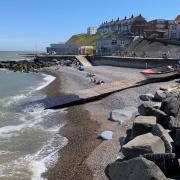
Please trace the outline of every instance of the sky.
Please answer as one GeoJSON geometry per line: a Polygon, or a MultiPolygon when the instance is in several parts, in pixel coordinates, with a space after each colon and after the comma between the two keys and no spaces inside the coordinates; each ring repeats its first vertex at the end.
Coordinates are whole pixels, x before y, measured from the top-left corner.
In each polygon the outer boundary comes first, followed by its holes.
{"type": "Polygon", "coordinates": [[[128,17],[132,15],[137,15],[142,14],[148,21],[154,19],[166,19],[173,20],[180,12],[180,0],[87,0],[89,1],[81,0],[0,0],[0,51],[9,50],[41,50],[45,51],[45,47],[52,43],[64,42],[70,38],[74,34],[86,33],[87,27],[100,25],[103,21],[109,21],[113,19],[128,17]]]}

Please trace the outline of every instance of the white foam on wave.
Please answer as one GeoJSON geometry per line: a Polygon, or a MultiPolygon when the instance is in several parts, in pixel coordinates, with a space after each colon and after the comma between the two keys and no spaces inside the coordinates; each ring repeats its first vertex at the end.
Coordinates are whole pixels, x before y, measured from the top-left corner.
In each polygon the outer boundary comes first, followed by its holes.
{"type": "Polygon", "coordinates": [[[22,123],[18,125],[14,125],[4,126],[0,128],[0,138],[8,138],[13,136],[17,136],[20,131],[25,128],[32,127],[40,123],[43,119],[43,117],[51,113],[53,113],[53,111],[45,110],[44,111],[44,107],[40,105],[36,105],[36,106],[33,107],[33,106],[29,109],[25,109],[24,112],[24,114],[19,114],[19,116],[14,118],[18,118],[22,123]],[[32,116],[29,119],[28,118],[27,120],[28,116],[32,116]]]}
{"type": "Polygon", "coordinates": [[[5,126],[0,128],[0,138],[8,138],[14,136],[18,136],[18,133],[22,130],[26,128],[32,128],[34,126],[38,126],[44,119],[44,117],[52,114],[56,112],[64,112],[61,110],[52,110],[48,109],[44,110],[44,107],[40,104],[36,104],[36,105],[28,107],[22,111],[25,113],[19,114],[19,116],[15,118],[18,118],[22,123],[23,124],[9,126],[5,126]]]}
{"type": "MultiPolygon", "coordinates": [[[[30,162],[29,167],[32,173],[32,180],[43,180],[46,178],[41,177],[41,174],[47,171],[48,168],[51,167],[57,162],[58,158],[58,151],[66,145],[67,145],[68,141],[68,139],[59,135],[58,133],[59,129],[58,130],[52,139],[37,152],[34,156],[33,160],[30,162]]],[[[56,129],[57,131],[57,128],[56,129]]]]}
{"type": "Polygon", "coordinates": [[[7,97],[0,100],[1,106],[5,108],[11,106],[15,104],[19,101],[23,99],[27,98],[27,95],[23,94],[19,94],[21,95],[11,96],[7,97]]]}
{"type": "MultiPolygon", "coordinates": [[[[0,106],[6,108],[16,104],[20,101],[31,96],[35,91],[38,91],[46,87],[47,86],[57,78],[55,77],[50,75],[42,74],[43,76],[43,80],[44,82],[37,85],[35,86],[37,87],[32,86],[34,87],[28,87],[26,90],[26,92],[22,92],[22,93],[18,95],[10,96],[0,99],[0,104],[1,104],[0,106]]],[[[10,72],[6,69],[1,69],[4,71],[10,72]]]]}
{"type": "Polygon", "coordinates": [[[45,82],[41,84],[37,89],[36,87],[36,90],[40,90],[46,87],[47,86],[56,79],[56,77],[49,75],[43,74],[41,74],[45,77],[43,78],[45,82]]]}
{"type": "Polygon", "coordinates": [[[9,162],[5,162],[2,164],[0,164],[0,178],[4,177],[5,178],[14,178],[14,177],[18,178],[22,177],[26,179],[25,177],[32,180],[46,180],[46,178],[44,178],[40,175],[48,170],[48,168],[52,166],[57,162],[58,158],[58,151],[65,146],[68,142],[67,138],[63,137],[59,135],[56,135],[45,145],[36,153],[32,155],[27,155],[11,161],[9,162]],[[27,167],[26,171],[24,171],[22,175],[21,170],[26,167],[27,167]],[[56,146],[54,144],[55,142],[56,146]]]}
{"type": "Polygon", "coordinates": [[[0,155],[8,155],[13,153],[9,151],[6,151],[0,150],[0,155]]]}
{"type": "Polygon", "coordinates": [[[21,124],[23,125],[9,126],[5,126],[0,128],[0,138],[8,138],[16,135],[16,133],[25,127],[25,124],[21,124]]]}
{"type": "MultiPolygon", "coordinates": [[[[61,125],[53,127],[50,129],[46,129],[47,131],[51,133],[52,138],[49,141],[44,143],[44,144],[39,151],[34,154],[24,156],[12,161],[3,163],[4,164],[0,164],[0,177],[12,177],[10,178],[21,176],[21,171],[24,167],[28,167],[27,168],[26,176],[31,177],[32,180],[46,180],[46,178],[41,177],[42,173],[47,172],[48,168],[54,166],[58,159],[58,151],[62,148],[68,143],[68,139],[64,137],[62,137],[59,133],[60,127],[61,129],[64,125],[62,123],[61,125]],[[50,130],[53,129],[53,131],[50,130]]],[[[2,154],[7,155],[10,153],[8,152],[2,152],[2,154]]],[[[22,175],[25,176],[25,174],[22,175]]]]}
{"type": "Polygon", "coordinates": [[[0,71],[8,71],[8,69],[6,68],[0,68],[0,71]]]}
{"type": "MultiPolygon", "coordinates": [[[[22,125],[12,126],[7,126],[0,128],[0,137],[3,138],[3,137],[18,136],[21,130],[25,130],[30,127],[35,128],[41,128],[48,133],[51,138],[48,142],[44,142],[44,144],[39,150],[39,151],[34,154],[28,154],[24,156],[22,156],[17,159],[10,162],[6,162],[2,164],[0,164],[0,177],[10,177],[12,178],[16,176],[21,176],[21,170],[26,167],[28,167],[26,174],[23,174],[23,177],[28,177],[32,176],[31,179],[34,180],[44,180],[41,176],[42,173],[46,171],[51,166],[55,164],[58,159],[58,151],[68,143],[68,142],[67,138],[63,137],[59,134],[59,130],[63,127],[63,124],[52,126],[54,127],[47,128],[49,127],[44,127],[43,124],[40,124],[44,119],[45,116],[57,112],[57,111],[62,112],[61,110],[44,110],[42,106],[41,105],[37,105],[35,106],[30,108],[25,109],[23,114],[21,114],[22,125]],[[27,118],[28,116],[32,116],[28,119],[27,118]]],[[[8,155],[9,153],[10,152],[2,151],[0,155],[8,155]]]]}

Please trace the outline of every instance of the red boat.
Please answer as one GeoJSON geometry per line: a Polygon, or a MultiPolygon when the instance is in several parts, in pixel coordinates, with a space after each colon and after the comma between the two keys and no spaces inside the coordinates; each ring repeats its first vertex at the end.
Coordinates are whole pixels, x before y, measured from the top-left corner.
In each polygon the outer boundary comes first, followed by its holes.
{"type": "Polygon", "coordinates": [[[140,72],[146,79],[153,79],[166,78],[178,75],[180,72],[180,68],[178,67],[169,66],[165,66],[163,67],[155,68],[151,69],[147,69],[140,72]]]}

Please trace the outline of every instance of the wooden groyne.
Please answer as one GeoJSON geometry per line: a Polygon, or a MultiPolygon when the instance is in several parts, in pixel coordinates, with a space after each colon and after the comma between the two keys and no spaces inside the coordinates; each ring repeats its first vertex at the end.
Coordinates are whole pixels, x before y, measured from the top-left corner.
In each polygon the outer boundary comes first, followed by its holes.
{"type": "Polygon", "coordinates": [[[40,104],[46,109],[54,109],[65,108],[70,106],[82,104],[98,100],[103,98],[106,96],[116,92],[131,88],[137,87],[148,84],[156,82],[161,82],[167,80],[169,80],[174,78],[178,78],[180,77],[180,73],[175,76],[167,79],[162,80],[162,79],[145,80],[144,77],[140,76],[135,79],[118,81],[110,83],[106,83],[101,85],[98,85],[92,88],[81,90],[77,92],[73,95],[57,96],[59,97],[48,98],[41,100],[28,104],[24,105],[27,106],[32,106],[36,104],[40,104]]]}
{"type": "Polygon", "coordinates": [[[143,77],[138,77],[138,78],[130,80],[126,80],[109,83],[104,84],[95,86],[95,87],[78,91],[75,95],[58,96],[59,97],[48,98],[41,100],[28,104],[24,105],[27,106],[31,106],[34,104],[40,104],[46,109],[54,109],[63,108],[75,105],[77,105],[93,101],[100,99],[112,93],[130,88],[131,88],[144,85],[145,84],[150,83],[147,81],[145,81],[143,77]]]}

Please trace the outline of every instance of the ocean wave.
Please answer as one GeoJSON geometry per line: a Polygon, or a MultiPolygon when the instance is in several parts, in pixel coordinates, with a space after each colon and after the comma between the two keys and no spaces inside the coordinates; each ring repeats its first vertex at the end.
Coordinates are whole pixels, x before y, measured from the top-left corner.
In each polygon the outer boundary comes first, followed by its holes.
{"type": "Polygon", "coordinates": [[[8,138],[14,136],[16,136],[17,132],[18,132],[25,127],[25,124],[21,124],[23,125],[9,126],[5,126],[0,128],[0,138],[8,138]]]}
{"type": "MultiPolygon", "coordinates": [[[[8,178],[6,177],[17,179],[23,176],[24,178],[27,177],[28,179],[35,180],[45,180],[45,178],[41,177],[41,174],[47,171],[48,168],[52,166],[57,162],[58,158],[58,151],[62,148],[67,145],[68,141],[68,139],[64,137],[62,137],[59,133],[60,128],[61,128],[65,125],[61,124],[60,126],[56,127],[52,127],[53,131],[50,130],[52,129],[45,129],[50,133],[52,137],[48,142],[44,142],[44,145],[35,153],[31,155],[30,154],[23,156],[11,161],[0,164],[0,177],[8,178]]],[[[7,155],[12,152],[8,152],[2,151],[2,155],[7,155]]]]}
{"type": "Polygon", "coordinates": [[[56,77],[49,75],[43,74],[41,74],[45,77],[43,78],[45,82],[41,84],[38,88],[35,89],[38,90],[38,91],[46,87],[47,86],[56,79],[56,77]]]}
{"type": "Polygon", "coordinates": [[[60,134],[56,134],[47,144],[48,145],[44,145],[34,156],[32,161],[30,162],[29,167],[32,172],[32,180],[38,180],[45,179],[41,177],[41,174],[47,171],[48,168],[54,166],[58,159],[58,151],[62,148],[67,145],[68,141],[68,139],[59,135],[60,134]]]}
{"type": "MultiPolygon", "coordinates": [[[[47,96],[44,94],[39,94],[35,92],[38,91],[46,87],[47,86],[57,78],[51,75],[41,74],[43,76],[43,80],[44,82],[39,83],[33,86],[26,87],[26,88],[20,91],[18,95],[12,95],[4,97],[1,97],[0,102],[0,108],[6,108],[11,107],[16,105],[23,100],[26,100],[26,98],[31,100],[35,99],[35,101],[39,99],[45,98],[47,96]]],[[[9,71],[7,69],[7,72],[11,72],[9,71]]],[[[3,71],[6,71],[6,70],[3,69],[3,71]]]]}
{"type": "Polygon", "coordinates": [[[17,102],[28,97],[26,96],[28,95],[22,94],[19,95],[11,96],[3,98],[0,100],[1,106],[5,108],[8,107],[12,106],[13,105],[17,104],[17,102]]]}
{"type": "Polygon", "coordinates": [[[9,151],[6,151],[0,150],[0,155],[9,155],[13,153],[9,151]]]}
{"type": "Polygon", "coordinates": [[[0,68],[0,71],[8,71],[8,69],[6,68],[0,68]]]}
{"type": "Polygon", "coordinates": [[[21,122],[21,124],[5,126],[0,128],[0,138],[8,138],[14,136],[18,136],[21,130],[22,131],[23,129],[35,127],[37,128],[40,127],[42,122],[43,122],[46,117],[58,112],[62,113],[65,111],[59,110],[52,110],[48,109],[44,110],[44,107],[40,104],[35,104],[34,106],[30,106],[26,108],[21,112],[23,113],[16,113],[10,114],[14,116],[14,122],[16,118],[18,122],[21,122]]]}

